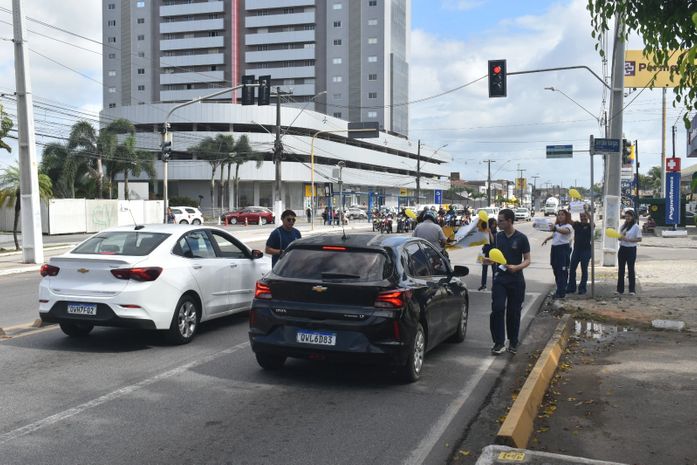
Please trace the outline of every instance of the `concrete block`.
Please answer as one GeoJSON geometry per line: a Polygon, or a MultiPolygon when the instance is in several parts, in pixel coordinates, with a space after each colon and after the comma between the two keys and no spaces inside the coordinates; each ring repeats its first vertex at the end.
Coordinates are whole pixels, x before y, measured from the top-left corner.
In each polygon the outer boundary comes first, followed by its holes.
{"type": "Polygon", "coordinates": [[[518,464],[541,465],[626,465],[621,463],[596,460],[557,454],[519,449],[503,446],[491,445],[484,448],[480,456],[475,465],[503,465],[518,464]]]}
{"type": "Polygon", "coordinates": [[[664,237],[685,237],[689,234],[687,234],[687,230],[674,230],[676,231],[670,230],[662,230],[661,232],[661,236],[664,237]]]}

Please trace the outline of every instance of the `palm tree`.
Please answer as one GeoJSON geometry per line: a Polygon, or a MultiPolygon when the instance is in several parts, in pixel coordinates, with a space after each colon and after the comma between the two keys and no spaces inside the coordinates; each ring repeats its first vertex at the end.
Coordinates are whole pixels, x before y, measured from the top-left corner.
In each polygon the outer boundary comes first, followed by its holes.
{"type": "Polygon", "coordinates": [[[0,107],[0,149],[3,149],[11,153],[11,147],[5,143],[2,139],[6,136],[13,126],[13,122],[7,115],[1,104],[0,107]]]}
{"type": "Polygon", "coordinates": [[[235,202],[234,207],[239,208],[239,169],[241,165],[249,161],[256,161],[256,165],[257,169],[262,166],[264,158],[264,153],[252,151],[247,135],[242,135],[235,146],[234,152],[234,156],[227,161],[228,173],[228,184],[229,186],[230,172],[230,168],[232,164],[235,164],[235,174],[234,181],[235,185],[234,189],[235,195],[235,202]]]}
{"type": "Polygon", "coordinates": [[[65,145],[58,143],[49,143],[44,148],[40,165],[39,171],[47,176],[51,179],[53,187],[53,197],[60,198],[67,198],[71,197],[71,188],[67,185],[67,181],[64,175],[64,169],[66,162],[70,157],[69,151],[65,145]]]}
{"type": "Polygon", "coordinates": [[[156,175],[153,158],[151,153],[135,149],[135,144],[136,140],[134,135],[130,135],[125,138],[123,142],[116,147],[114,158],[117,158],[116,166],[117,172],[124,173],[124,184],[125,200],[129,200],[129,187],[128,187],[129,173],[136,177],[140,176],[144,171],[150,179],[156,175]]]}
{"type": "MultiPolygon", "coordinates": [[[[0,176],[0,207],[7,205],[9,208],[14,207],[15,216],[14,214],[13,234],[16,250],[20,249],[17,235],[17,231],[21,206],[20,197],[20,175],[19,164],[14,165],[6,168],[0,176]]],[[[39,173],[38,179],[39,183],[39,194],[41,199],[49,199],[52,195],[52,186],[51,179],[45,174],[39,173]]]]}
{"type": "MultiPolygon", "coordinates": [[[[118,142],[118,135],[122,134],[135,135],[135,126],[127,119],[122,118],[113,121],[101,130],[97,139],[97,149],[99,155],[103,160],[105,169],[109,183],[109,198],[113,198],[113,186],[115,178],[119,173],[125,173],[132,161],[130,156],[135,152],[134,143],[131,148],[123,147],[126,139],[121,143],[118,142]]],[[[146,171],[150,177],[154,177],[154,166],[152,171],[146,171]]],[[[141,169],[136,176],[140,174],[141,169]]]]}
{"type": "MultiPolygon", "coordinates": [[[[215,186],[215,175],[218,167],[221,166],[234,150],[234,139],[232,135],[218,134],[215,138],[207,137],[198,144],[189,148],[189,151],[199,159],[206,160],[211,167],[210,190],[211,206],[216,209],[214,194],[215,186]]],[[[222,167],[221,169],[221,184],[222,182],[222,167]]]]}

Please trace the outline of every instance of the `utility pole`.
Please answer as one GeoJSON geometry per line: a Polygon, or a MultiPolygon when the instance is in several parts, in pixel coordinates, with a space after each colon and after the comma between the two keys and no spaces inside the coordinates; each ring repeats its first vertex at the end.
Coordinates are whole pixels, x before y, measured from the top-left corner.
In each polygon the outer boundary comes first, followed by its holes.
{"type": "Polygon", "coordinates": [[[661,144],[661,167],[660,165],[661,180],[660,193],[661,197],[665,198],[665,181],[666,177],[665,175],[666,153],[666,139],[665,135],[666,131],[666,97],[667,89],[663,87],[662,94],[662,121],[661,144]]]}
{"type": "Polygon", "coordinates": [[[635,167],[635,190],[636,194],[635,201],[635,211],[638,215],[639,209],[640,186],[639,169],[638,142],[636,139],[634,142],[635,167]]]}
{"type": "Polygon", "coordinates": [[[533,176],[531,176],[531,179],[533,179],[533,183],[531,199],[531,208],[534,209],[534,201],[536,197],[535,198],[536,184],[536,180],[540,177],[537,175],[533,176]]]}
{"type": "Polygon", "coordinates": [[[527,171],[528,170],[519,168],[519,164],[517,170],[519,173],[519,178],[518,178],[520,183],[519,202],[519,206],[522,206],[523,196],[524,196],[523,181],[523,172],[527,171]]]}
{"type": "Polygon", "coordinates": [[[276,119],[275,138],[273,152],[273,161],[275,165],[275,179],[274,202],[274,210],[278,210],[276,217],[279,219],[282,211],[282,185],[281,164],[283,157],[283,145],[281,141],[281,100],[280,95],[288,95],[292,92],[282,92],[278,86],[275,93],[276,99],[276,119]],[[276,203],[280,201],[280,205],[276,203]]]}
{"type": "Polygon", "coordinates": [[[495,160],[484,160],[484,162],[488,164],[487,185],[487,199],[488,205],[486,206],[490,206],[492,205],[491,200],[491,163],[495,163],[495,160]]]}
{"type": "Polygon", "coordinates": [[[417,164],[416,187],[416,195],[415,206],[420,206],[420,159],[421,143],[419,138],[418,142],[417,153],[417,164]]]}
{"type": "Polygon", "coordinates": [[[21,0],[13,0],[13,16],[15,71],[17,103],[18,138],[19,154],[18,158],[20,175],[20,197],[22,240],[22,258],[24,263],[42,263],[44,259],[40,202],[34,123],[33,106],[28,64],[28,53],[24,45],[25,26],[21,0]]]}

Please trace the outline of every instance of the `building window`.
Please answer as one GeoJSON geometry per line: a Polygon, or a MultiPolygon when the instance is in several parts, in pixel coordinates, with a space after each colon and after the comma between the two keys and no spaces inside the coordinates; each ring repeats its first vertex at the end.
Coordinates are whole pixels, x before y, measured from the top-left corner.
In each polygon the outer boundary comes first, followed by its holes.
{"type": "Polygon", "coordinates": [[[368,62],[372,63],[376,63],[378,61],[377,56],[369,56],[368,58],[368,62]]]}
{"type": "Polygon", "coordinates": [[[116,43],[116,37],[108,37],[108,42],[111,43],[116,43]]]}
{"type": "Polygon", "coordinates": [[[111,70],[107,72],[109,77],[113,77],[116,76],[116,71],[111,70]]]}
{"type": "Polygon", "coordinates": [[[376,19],[369,19],[368,21],[368,25],[371,26],[377,26],[378,24],[378,20],[376,19]]]}
{"type": "Polygon", "coordinates": [[[115,59],[116,57],[116,53],[109,53],[108,56],[109,59],[115,59]]]}
{"type": "Polygon", "coordinates": [[[144,91],[145,89],[145,85],[138,85],[137,88],[138,91],[144,91]]]}
{"type": "Polygon", "coordinates": [[[295,9],[293,8],[284,8],[283,13],[286,14],[291,14],[295,13],[295,9]]]}
{"type": "Polygon", "coordinates": [[[371,99],[377,99],[377,92],[369,92],[368,94],[368,98],[371,99]]]}
{"type": "Polygon", "coordinates": [[[108,93],[116,93],[116,88],[114,87],[109,87],[108,89],[108,93]]]}
{"type": "Polygon", "coordinates": [[[332,96],[334,100],[342,100],[343,96],[342,97],[342,93],[333,93],[332,96]]]}
{"type": "Polygon", "coordinates": [[[140,51],[137,55],[142,58],[145,57],[145,52],[140,51]]]}
{"type": "Polygon", "coordinates": [[[377,118],[377,112],[373,111],[369,111],[367,114],[367,117],[370,118],[377,118]]]}
{"type": "Polygon", "coordinates": [[[333,9],[336,10],[341,10],[342,8],[342,4],[340,3],[334,3],[333,5],[333,9]]]}
{"type": "Polygon", "coordinates": [[[337,118],[341,118],[342,117],[342,113],[340,112],[334,112],[333,115],[333,117],[337,118]]]}
{"type": "Polygon", "coordinates": [[[109,20],[108,22],[108,26],[116,26],[116,20],[109,20]]]}
{"type": "Polygon", "coordinates": [[[144,8],[145,6],[145,1],[139,1],[136,3],[136,7],[139,8],[144,8]]]}
{"type": "Polygon", "coordinates": [[[145,73],[145,69],[143,68],[138,68],[137,70],[137,74],[140,75],[144,75],[145,73]]]}
{"type": "Polygon", "coordinates": [[[369,0],[368,5],[372,7],[377,6],[377,0],[369,0]]]}
{"type": "Polygon", "coordinates": [[[137,40],[140,41],[144,40],[144,35],[142,34],[138,35],[137,36],[137,40]]]}
{"type": "Polygon", "coordinates": [[[343,81],[342,76],[333,76],[332,78],[332,82],[337,83],[341,82],[343,81]]]}
{"type": "Polygon", "coordinates": [[[145,19],[143,18],[138,18],[137,20],[137,24],[143,24],[145,23],[145,19]]]}
{"type": "Polygon", "coordinates": [[[341,46],[342,44],[342,39],[334,39],[333,41],[333,45],[337,46],[341,46]]]}
{"type": "Polygon", "coordinates": [[[370,37],[372,38],[368,38],[368,44],[376,44],[378,43],[378,39],[375,37],[370,37]]]}
{"type": "Polygon", "coordinates": [[[109,5],[108,3],[108,9],[111,10],[115,10],[116,5],[114,3],[110,3],[109,5]]]}
{"type": "Polygon", "coordinates": [[[114,103],[109,103],[108,106],[108,108],[115,108],[116,106],[116,104],[114,103]]]}
{"type": "Polygon", "coordinates": [[[333,23],[333,27],[336,28],[340,28],[342,24],[341,25],[341,21],[334,21],[333,23]]]}
{"type": "Polygon", "coordinates": [[[377,81],[377,79],[378,75],[375,73],[371,73],[373,74],[368,74],[368,80],[371,81],[377,81]]]}
{"type": "Polygon", "coordinates": [[[341,64],[342,62],[342,58],[333,58],[332,62],[334,63],[332,64],[341,64]]]}

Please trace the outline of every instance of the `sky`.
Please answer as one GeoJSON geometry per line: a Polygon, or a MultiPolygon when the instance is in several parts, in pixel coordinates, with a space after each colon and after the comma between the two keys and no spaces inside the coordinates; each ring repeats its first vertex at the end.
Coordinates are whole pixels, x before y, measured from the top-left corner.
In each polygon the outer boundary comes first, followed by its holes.
{"type": "MultiPolygon", "coordinates": [[[[487,165],[483,160],[492,159],[492,177],[512,179],[520,173],[528,179],[537,175],[536,185],[588,186],[590,166],[587,152],[577,152],[572,159],[545,159],[545,145],[573,144],[574,150],[587,150],[590,134],[601,137],[603,132],[597,121],[602,112],[603,85],[586,71],[579,70],[508,76],[508,98],[489,99],[486,76],[488,59],[506,59],[509,72],[568,66],[586,65],[602,76],[603,67],[593,39],[585,0],[412,0],[412,17],[409,61],[410,73],[409,91],[410,101],[425,100],[410,104],[410,138],[422,140],[425,153],[447,144],[442,150],[452,157],[451,171],[460,173],[462,179],[485,179],[487,165]],[[562,92],[548,91],[544,87],[554,87],[562,92]]],[[[60,9],[55,7],[55,0],[23,0],[26,16],[78,33],[94,41],[79,39],[32,21],[27,21],[31,85],[35,97],[97,113],[101,108],[102,84],[101,43],[101,0],[62,0],[60,9]],[[81,49],[43,37],[39,34],[79,45],[81,49]]],[[[640,173],[660,163],[662,110],[660,90],[640,89],[625,97],[624,130],[626,138],[639,141],[640,173]]],[[[12,32],[11,0],[0,0],[0,93],[11,93],[15,90],[12,32]]],[[[668,90],[666,152],[672,155],[671,126],[676,125],[676,156],[684,156],[686,134],[681,118],[682,107],[672,107],[673,93],[668,90]]],[[[54,122],[49,126],[53,132],[68,134],[70,121],[54,122]]],[[[16,157],[16,148],[12,154],[0,153],[0,168],[12,163],[16,157]]],[[[631,37],[627,49],[642,49],[639,37],[631,37]]],[[[34,114],[38,121],[45,121],[47,116],[38,108],[34,114]]],[[[602,169],[599,159],[595,162],[596,182],[602,169]]],[[[4,97],[0,101],[14,112],[14,104],[4,97]]],[[[697,159],[684,159],[683,166],[693,165],[697,159]]]]}

